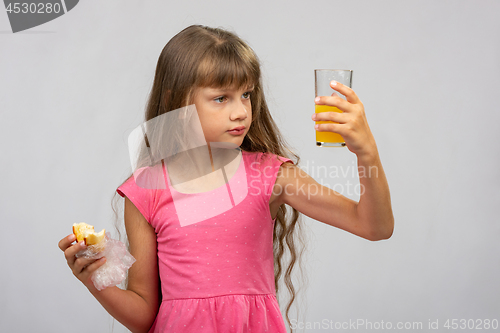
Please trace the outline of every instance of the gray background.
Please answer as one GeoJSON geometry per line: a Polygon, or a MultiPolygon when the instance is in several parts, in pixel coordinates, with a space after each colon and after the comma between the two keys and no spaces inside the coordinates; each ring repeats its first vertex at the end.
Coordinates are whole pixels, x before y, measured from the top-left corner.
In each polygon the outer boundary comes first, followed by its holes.
{"type": "MultiPolygon", "coordinates": [[[[321,167],[338,168],[350,173],[347,177],[315,176],[317,180],[331,186],[344,186],[346,195],[356,199],[356,193],[347,193],[357,179],[351,175],[356,157],[346,149],[314,147],[313,121],[313,68],[346,68],[354,70],[353,87],[362,100],[389,180],[396,223],[392,239],[373,243],[306,217],[305,222],[309,240],[306,265],[309,279],[301,300],[302,324],[326,321],[341,323],[363,319],[374,323],[423,322],[422,332],[429,331],[427,323],[439,320],[440,330],[447,319],[500,319],[499,217],[500,194],[498,93],[500,86],[500,1],[193,1],[94,1],[81,1],[72,11],[55,20],[22,33],[12,34],[5,10],[0,10],[0,130],[2,179],[0,197],[0,216],[4,230],[0,243],[2,257],[0,331],[5,332],[107,332],[113,327],[113,321],[70,271],[56,243],[71,231],[72,223],[84,221],[101,228],[113,229],[110,201],[115,189],[130,171],[126,136],[140,123],[161,49],[172,36],[190,24],[221,26],[235,31],[252,46],[262,61],[268,103],[284,135],[302,158],[301,164],[311,172],[321,167]],[[83,326],[80,315],[88,319],[83,326]]],[[[114,332],[126,331],[116,321],[114,332]]],[[[355,331],[372,331],[361,325],[355,331]]],[[[316,328],[304,332],[332,331],[316,328]]]]}

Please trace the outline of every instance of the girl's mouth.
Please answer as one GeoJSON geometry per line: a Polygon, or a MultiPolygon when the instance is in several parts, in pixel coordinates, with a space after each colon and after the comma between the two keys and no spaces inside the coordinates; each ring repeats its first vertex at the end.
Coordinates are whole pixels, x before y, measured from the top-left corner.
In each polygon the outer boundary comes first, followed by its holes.
{"type": "Polygon", "coordinates": [[[245,131],[245,129],[243,128],[241,129],[237,129],[229,130],[228,133],[230,133],[232,135],[242,135],[245,131]]]}
{"type": "Polygon", "coordinates": [[[239,135],[243,134],[245,130],[245,126],[238,126],[228,131],[228,132],[233,135],[239,135]]]}

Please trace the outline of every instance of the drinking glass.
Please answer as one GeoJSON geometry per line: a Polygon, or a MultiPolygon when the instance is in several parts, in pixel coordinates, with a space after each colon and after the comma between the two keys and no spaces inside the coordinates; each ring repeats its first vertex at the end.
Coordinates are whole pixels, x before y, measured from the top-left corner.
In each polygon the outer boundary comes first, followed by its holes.
{"type": "MultiPolygon", "coordinates": [[[[315,69],[315,96],[331,96],[332,94],[336,94],[345,99],[345,97],[331,88],[330,83],[333,80],[341,83],[351,88],[353,70],[327,69],[315,69]]],[[[316,145],[320,147],[343,147],[346,145],[344,139],[340,134],[332,132],[324,132],[316,131],[316,145]]],[[[328,112],[343,112],[336,107],[325,105],[315,105],[315,113],[328,112]]],[[[330,121],[316,121],[316,124],[329,123],[333,123],[330,121]]]]}

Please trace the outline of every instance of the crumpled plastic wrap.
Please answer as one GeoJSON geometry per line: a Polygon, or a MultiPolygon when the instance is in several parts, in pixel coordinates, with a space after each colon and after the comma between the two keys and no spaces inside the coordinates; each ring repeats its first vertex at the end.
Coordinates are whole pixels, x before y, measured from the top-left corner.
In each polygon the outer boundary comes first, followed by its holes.
{"type": "Polygon", "coordinates": [[[94,245],[90,245],[84,250],[76,254],[76,258],[98,259],[106,256],[106,262],[92,274],[91,279],[95,287],[100,291],[107,287],[119,285],[126,277],[128,270],[136,260],[128,251],[124,243],[118,240],[115,240],[110,237],[110,233],[106,233],[104,240],[98,244],[94,245]]]}

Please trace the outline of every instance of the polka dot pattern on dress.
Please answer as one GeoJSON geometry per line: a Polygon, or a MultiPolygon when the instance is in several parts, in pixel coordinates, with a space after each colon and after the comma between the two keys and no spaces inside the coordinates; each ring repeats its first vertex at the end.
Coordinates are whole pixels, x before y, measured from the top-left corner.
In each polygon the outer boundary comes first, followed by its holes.
{"type": "MultiPolygon", "coordinates": [[[[250,163],[262,153],[244,153],[244,161],[247,172],[247,183],[250,192],[250,182],[260,190],[260,195],[234,196],[235,203],[241,198],[240,203],[221,214],[190,225],[180,225],[175,206],[169,198],[169,191],[149,191],[131,186],[130,192],[124,187],[124,194],[133,194],[133,203],[140,205],[144,216],[153,217],[152,224],[157,235],[158,262],[160,273],[163,298],[155,325],[151,332],[155,333],[163,331],[176,332],[198,331],[205,332],[223,332],[236,332],[237,327],[247,326],[249,332],[260,333],[264,332],[285,333],[286,329],[275,294],[272,239],[273,235],[273,225],[269,214],[268,195],[271,186],[265,184],[273,184],[276,175],[269,171],[259,174],[259,170],[251,170],[250,163]],[[149,199],[152,193],[155,199],[149,199]]],[[[182,206],[201,212],[200,206],[182,206]]],[[[206,216],[216,207],[208,207],[206,216]]],[[[200,201],[207,205],[209,199],[200,201]]]]}

